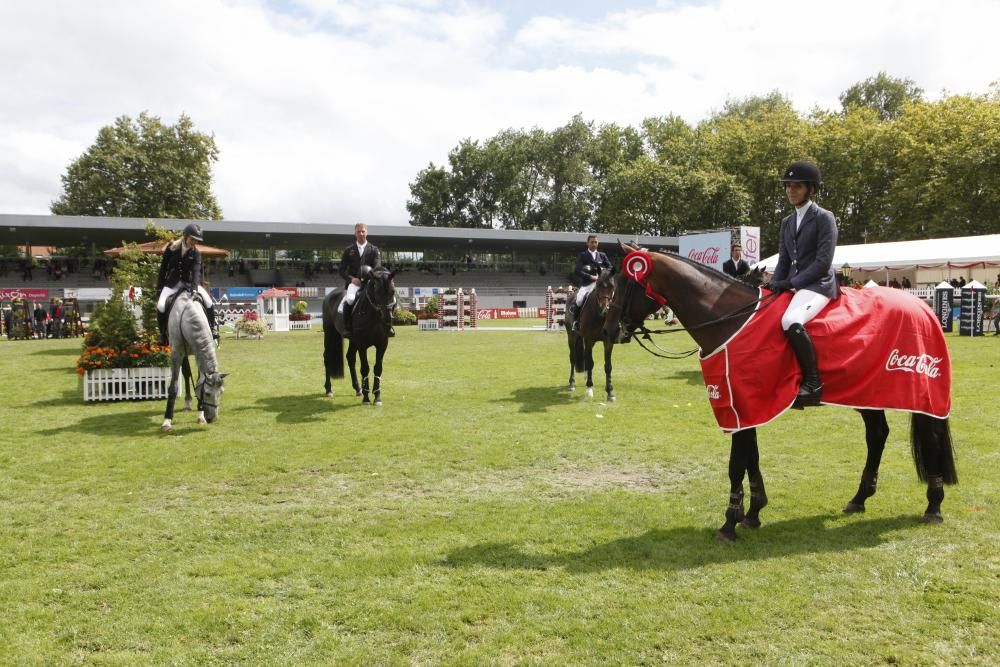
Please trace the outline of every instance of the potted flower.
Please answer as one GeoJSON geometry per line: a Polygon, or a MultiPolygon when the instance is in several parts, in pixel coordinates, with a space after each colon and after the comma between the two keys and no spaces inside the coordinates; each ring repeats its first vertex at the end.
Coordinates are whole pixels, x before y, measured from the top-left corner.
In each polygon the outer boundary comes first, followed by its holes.
{"type": "Polygon", "coordinates": [[[158,345],[155,321],[155,288],[160,256],[144,254],[136,244],[130,244],[118,259],[112,279],[112,297],[110,301],[97,307],[85,333],[82,352],[76,363],[76,372],[82,376],[84,401],[156,399],[166,398],[170,373],[170,347],[158,345]]]}
{"type": "Polygon", "coordinates": [[[289,315],[290,330],[301,329],[311,329],[311,315],[307,312],[308,304],[304,301],[300,300],[293,306],[289,315]]]}
{"type": "Polygon", "coordinates": [[[234,323],[234,329],[238,340],[241,336],[248,337],[254,337],[259,340],[267,330],[265,323],[260,320],[256,311],[252,310],[248,310],[234,323]]]}

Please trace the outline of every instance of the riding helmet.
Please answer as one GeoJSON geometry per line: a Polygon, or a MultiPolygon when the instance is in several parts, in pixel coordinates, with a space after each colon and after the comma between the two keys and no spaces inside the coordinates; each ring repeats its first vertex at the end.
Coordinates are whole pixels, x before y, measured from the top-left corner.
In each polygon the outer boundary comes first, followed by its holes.
{"type": "Polygon", "coordinates": [[[183,235],[189,236],[195,240],[200,242],[204,240],[201,228],[197,223],[190,223],[185,227],[183,231],[183,235]]]}
{"type": "Polygon", "coordinates": [[[787,167],[781,180],[783,183],[796,182],[802,182],[813,185],[818,188],[821,186],[821,175],[818,166],[808,161],[797,161],[792,163],[787,167]]]}

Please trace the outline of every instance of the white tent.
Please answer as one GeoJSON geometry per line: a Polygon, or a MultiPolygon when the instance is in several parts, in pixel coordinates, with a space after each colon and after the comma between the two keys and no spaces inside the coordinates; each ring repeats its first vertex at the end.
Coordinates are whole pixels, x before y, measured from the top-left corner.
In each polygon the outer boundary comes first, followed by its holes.
{"type": "MultiPolygon", "coordinates": [[[[836,270],[841,270],[846,263],[851,270],[876,271],[899,269],[927,269],[954,268],[959,269],[1000,267],[1000,234],[990,235],[855,245],[837,246],[832,264],[836,270]]],[[[757,264],[769,272],[773,272],[779,258],[776,254],[762,260],[757,264]]]]}

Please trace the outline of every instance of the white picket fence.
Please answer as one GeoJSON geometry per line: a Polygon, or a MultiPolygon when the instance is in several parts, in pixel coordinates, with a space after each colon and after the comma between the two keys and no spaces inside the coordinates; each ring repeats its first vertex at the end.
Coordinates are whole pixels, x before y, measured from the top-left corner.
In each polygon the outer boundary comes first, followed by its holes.
{"type": "Polygon", "coordinates": [[[312,320],[311,318],[307,320],[289,320],[289,330],[311,330],[312,320]]]}
{"type": "Polygon", "coordinates": [[[84,387],[84,401],[139,400],[167,398],[167,387],[170,377],[170,367],[147,367],[145,368],[129,368],[97,369],[85,372],[83,377],[84,387]]]}

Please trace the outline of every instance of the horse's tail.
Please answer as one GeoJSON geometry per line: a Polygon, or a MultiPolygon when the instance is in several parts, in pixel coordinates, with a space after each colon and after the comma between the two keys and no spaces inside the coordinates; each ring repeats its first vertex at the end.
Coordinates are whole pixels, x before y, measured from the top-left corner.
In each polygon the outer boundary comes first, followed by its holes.
{"type": "Polygon", "coordinates": [[[942,419],[919,413],[912,413],[911,418],[911,449],[919,481],[927,481],[929,476],[940,476],[945,484],[956,484],[958,480],[954,457],[949,423],[947,418],[942,419]]]}
{"type": "Polygon", "coordinates": [[[324,352],[324,364],[328,377],[343,378],[344,374],[343,338],[336,328],[334,320],[336,314],[337,298],[340,290],[329,293],[324,299],[323,306],[324,352]]]}
{"type": "Polygon", "coordinates": [[[574,341],[573,358],[574,365],[576,372],[584,372],[586,369],[585,354],[585,344],[583,336],[579,334],[577,334],[574,341]]]}

